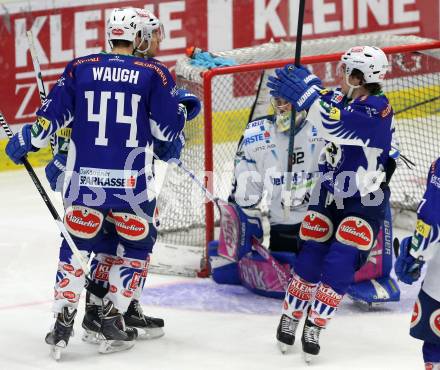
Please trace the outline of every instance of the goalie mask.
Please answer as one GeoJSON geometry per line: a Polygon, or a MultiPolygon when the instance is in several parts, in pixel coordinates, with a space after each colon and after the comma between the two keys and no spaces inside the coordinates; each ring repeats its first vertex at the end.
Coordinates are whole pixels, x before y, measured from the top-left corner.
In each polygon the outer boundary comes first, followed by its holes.
{"type": "MultiPolygon", "coordinates": [[[[274,110],[275,118],[276,116],[275,123],[278,132],[284,132],[290,129],[291,120],[292,112],[292,105],[286,100],[282,98],[278,97],[271,97],[271,104],[274,110]]],[[[304,120],[306,115],[305,111],[296,113],[295,123],[295,127],[300,126],[304,120]]]]}
{"type": "Polygon", "coordinates": [[[144,9],[138,8],[136,10],[140,22],[141,40],[136,51],[140,53],[145,55],[150,50],[153,38],[155,33],[157,36],[157,40],[159,43],[162,42],[165,36],[164,29],[162,22],[152,13],[144,9]],[[145,45],[144,47],[143,42],[145,45]]]}
{"type": "Polygon", "coordinates": [[[139,18],[134,8],[115,8],[111,13],[107,21],[107,34],[110,46],[113,48],[113,40],[122,40],[129,41],[133,43],[133,47],[135,48],[135,42],[137,33],[140,29],[139,18]]]}

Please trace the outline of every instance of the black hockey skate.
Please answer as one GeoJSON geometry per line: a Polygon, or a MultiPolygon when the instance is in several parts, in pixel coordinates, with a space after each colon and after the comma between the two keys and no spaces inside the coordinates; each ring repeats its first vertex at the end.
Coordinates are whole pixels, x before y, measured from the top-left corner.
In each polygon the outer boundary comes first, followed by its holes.
{"type": "Polygon", "coordinates": [[[82,326],[84,330],[83,337],[82,335],[82,340],[88,343],[99,344],[102,340],[101,335],[100,337],[101,326],[102,306],[88,303],[86,305],[85,314],[82,322],[82,326]]]}
{"type": "Polygon", "coordinates": [[[51,355],[54,359],[58,361],[61,357],[61,352],[66,348],[70,338],[73,334],[73,328],[74,320],[77,310],[73,308],[68,307],[64,307],[61,313],[58,314],[56,321],[52,330],[46,335],[45,339],[46,343],[52,346],[51,351],[51,355]]]}
{"type": "Polygon", "coordinates": [[[295,339],[295,333],[297,329],[299,322],[297,319],[291,318],[287,315],[283,314],[278,325],[276,337],[278,341],[277,343],[280,350],[283,354],[287,352],[291,346],[293,346],[295,339]]]}
{"type": "Polygon", "coordinates": [[[128,307],[127,311],[124,315],[124,321],[127,326],[136,328],[138,332],[138,339],[151,339],[158,338],[164,335],[163,326],[164,328],[164,320],[159,318],[150,317],[143,314],[142,308],[138,300],[133,299],[128,307]]]}
{"type": "Polygon", "coordinates": [[[319,354],[320,350],[319,340],[319,336],[322,329],[322,327],[318,326],[313,323],[307,318],[303,329],[302,340],[302,347],[304,354],[304,358],[307,363],[310,363],[313,357],[319,354]]]}
{"type": "Polygon", "coordinates": [[[114,308],[113,304],[110,300],[102,309],[101,330],[100,334],[103,341],[100,344],[99,352],[104,354],[126,350],[134,346],[137,335],[137,330],[134,328],[126,327],[123,316],[114,308]]]}

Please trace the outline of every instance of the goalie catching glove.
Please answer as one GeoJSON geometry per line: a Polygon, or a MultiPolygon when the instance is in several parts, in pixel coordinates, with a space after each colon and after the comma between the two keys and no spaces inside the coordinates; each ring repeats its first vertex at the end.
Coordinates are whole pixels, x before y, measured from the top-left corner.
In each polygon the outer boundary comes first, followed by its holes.
{"type": "Polygon", "coordinates": [[[178,89],[177,92],[177,97],[179,104],[181,104],[185,106],[187,113],[187,119],[188,121],[192,120],[199,114],[201,109],[201,105],[200,101],[198,97],[187,90],[185,89],[178,89]]]}

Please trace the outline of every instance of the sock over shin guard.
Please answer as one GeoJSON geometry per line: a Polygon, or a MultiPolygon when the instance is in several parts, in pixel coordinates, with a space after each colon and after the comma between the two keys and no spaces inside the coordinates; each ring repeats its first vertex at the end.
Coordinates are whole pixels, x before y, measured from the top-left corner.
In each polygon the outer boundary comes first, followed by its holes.
{"type": "Polygon", "coordinates": [[[320,283],[316,292],[314,300],[311,304],[311,308],[308,315],[309,320],[316,325],[323,328],[325,327],[330,319],[333,318],[340,303],[343,297],[343,296],[334,291],[330,286],[320,283]]]}
{"type": "Polygon", "coordinates": [[[316,284],[306,282],[298,276],[299,275],[294,274],[288,286],[283,304],[283,308],[282,313],[290,317],[300,320],[304,314],[307,310],[315,289],[316,288],[316,284]]]}

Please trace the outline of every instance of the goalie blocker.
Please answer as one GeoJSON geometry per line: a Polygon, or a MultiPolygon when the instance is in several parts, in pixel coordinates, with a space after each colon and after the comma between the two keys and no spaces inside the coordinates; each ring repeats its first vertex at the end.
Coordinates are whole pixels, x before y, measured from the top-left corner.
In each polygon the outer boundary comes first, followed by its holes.
{"type": "MultiPolygon", "coordinates": [[[[262,238],[261,220],[257,217],[249,216],[236,204],[221,202],[217,202],[220,210],[220,233],[219,240],[214,240],[209,243],[209,257],[213,280],[220,284],[227,284],[242,285],[257,294],[273,298],[284,299],[285,291],[295,264],[295,254],[287,252],[270,252],[259,244],[258,238],[262,238]],[[264,249],[264,254],[259,247],[264,249]],[[279,272],[284,270],[284,274],[279,272]]],[[[370,305],[393,301],[400,301],[400,290],[394,279],[389,276],[392,266],[392,249],[391,242],[392,238],[391,213],[388,205],[387,215],[379,233],[376,244],[372,249],[367,261],[355,275],[355,280],[347,292],[351,299],[370,305]]]]}

